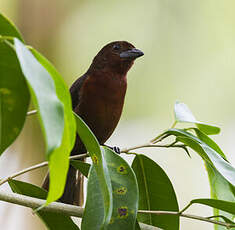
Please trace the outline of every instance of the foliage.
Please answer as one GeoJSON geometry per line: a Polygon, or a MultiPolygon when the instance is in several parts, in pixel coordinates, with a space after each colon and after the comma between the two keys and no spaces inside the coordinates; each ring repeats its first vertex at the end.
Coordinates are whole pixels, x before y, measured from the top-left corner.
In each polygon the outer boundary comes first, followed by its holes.
{"type": "Polygon", "coordinates": [[[201,198],[192,200],[188,206],[180,212],[176,194],[169,177],[156,162],[141,154],[129,153],[137,147],[122,150],[123,153],[131,154],[135,157],[131,166],[120,156],[107,147],[100,146],[96,138],[89,128],[80,117],[73,113],[69,91],[60,75],[47,59],[40,54],[34,49],[27,46],[16,28],[7,18],[0,14],[0,133],[0,154],[12,144],[22,129],[27,113],[30,97],[32,98],[44,135],[46,146],[45,152],[50,171],[50,188],[48,193],[42,189],[28,183],[10,179],[2,180],[0,184],[7,181],[14,193],[20,194],[45,200],[45,204],[36,210],[38,215],[49,229],[80,229],[73,221],[65,208],[60,214],[44,211],[43,207],[56,200],[63,194],[69,163],[69,156],[75,140],[76,131],[83,142],[92,160],[92,165],[74,160],[70,163],[88,178],[87,198],[81,226],[82,230],[115,229],[140,229],[143,223],[160,228],[174,230],[179,229],[179,216],[185,216],[184,211],[191,205],[196,203],[213,207],[215,216],[208,218],[196,217],[209,223],[212,218],[216,219],[215,223],[222,229],[235,227],[233,220],[235,207],[235,169],[228,161],[222,150],[208,135],[214,135],[219,133],[221,129],[216,126],[197,121],[192,113],[184,103],[176,102],[174,110],[175,114],[174,126],[160,134],[146,145],[140,145],[139,148],[146,146],[156,147],[179,148],[188,153],[188,147],[200,155],[208,173],[211,189],[211,198],[201,198]],[[159,142],[168,138],[172,135],[176,140],[170,144],[158,146],[159,142]],[[182,129],[174,127],[179,123],[186,123],[190,127],[182,129]]]}

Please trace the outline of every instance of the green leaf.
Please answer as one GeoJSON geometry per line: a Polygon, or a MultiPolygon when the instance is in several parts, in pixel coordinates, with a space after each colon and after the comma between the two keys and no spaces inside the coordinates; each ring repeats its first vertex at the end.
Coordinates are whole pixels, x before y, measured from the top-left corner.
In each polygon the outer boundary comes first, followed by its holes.
{"type": "MultiPolygon", "coordinates": [[[[207,162],[205,165],[206,167],[209,179],[211,192],[211,196],[213,199],[230,201],[231,202],[235,202],[235,197],[232,190],[232,185],[214,168],[209,164],[207,162]]],[[[233,215],[228,213],[217,209],[214,209],[214,215],[221,215],[225,216],[230,219],[231,219],[235,216],[233,215]]],[[[215,229],[218,230],[226,229],[225,227],[221,226],[215,225],[215,229]]]]}
{"type": "Polygon", "coordinates": [[[54,150],[49,159],[50,179],[49,194],[47,199],[47,203],[51,202],[58,199],[62,194],[65,186],[67,171],[68,171],[69,159],[70,153],[74,145],[76,130],[76,125],[72,109],[71,98],[69,91],[61,76],[51,63],[39,53],[35,50],[31,49],[32,53],[36,58],[39,63],[45,68],[53,79],[55,84],[56,93],[58,97],[63,104],[64,110],[64,130],[62,142],[60,147],[54,150]]]}
{"type": "MultiPolygon", "coordinates": [[[[143,155],[137,155],[134,160],[132,164],[132,168],[133,168],[137,178],[139,189],[139,210],[152,210],[179,211],[176,195],[170,180],[162,168],[153,161],[147,157],[143,155]]],[[[165,229],[178,230],[179,228],[179,216],[159,216],[152,214],[138,214],[138,221],[165,229]]]]}
{"type": "Polygon", "coordinates": [[[177,122],[186,123],[194,123],[200,130],[208,135],[218,134],[220,132],[220,128],[214,125],[212,125],[197,121],[196,119],[186,104],[182,103],[177,101],[174,107],[175,119],[177,122]]]}
{"type": "MultiPolygon", "coordinates": [[[[104,147],[102,149],[104,152],[104,157],[107,162],[108,170],[112,182],[113,204],[112,217],[109,225],[104,229],[109,230],[117,230],[121,229],[126,230],[134,230],[136,225],[136,216],[138,208],[138,188],[137,183],[134,172],[126,162],[118,155],[108,148],[104,147]]],[[[101,226],[102,222],[102,214],[104,210],[104,203],[101,191],[99,182],[97,179],[97,174],[93,166],[90,171],[88,181],[87,196],[87,200],[84,214],[82,224],[82,229],[85,230],[87,229],[92,230],[99,230],[103,228],[101,226]]]]}
{"type": "Polygon", "coordinates": [[[191,134],[183,130],[177,129],[170,129],[165,132],[165,134],[174,135],[178,138],[177,139],[186,144],[193,149],[202,156],[204,160],[206,160],[214,166],[218,171],[231,185],[235,186],[235,168],[229,163],[225,160],[224,160],[222,156],[209,146],[198,138],[191,134]]]}
{"type": "MultiPolygon", "coordinates": [[[[232,190],[233,186],[223,177],[222,177],[220,173],[208,163],[204,163],[208,174],[210,184],[211,194],[211,198],[228,201],[235,202],[235,195],[234,195],[232,190]]],[[[199,139],[204,142],[218,153],[226,160],[226,156],[217,144],[205,134],[200,131],[201,130],[195,129],[194,129],[199,139]]],[[[223,216],[224,218],[226,217],[230,219],[232,219],[234,216],[226,212],[216,209],[214,209],[214,215],[223,216]]],[[[217,230],[223,230],[227,228],[225,227],[217,225],[216,225],[213,227],[217,230]]]]}
{"type": "Polygon", "coordinates": [[[231,164],[226,161],[215,151],[211,148],[205,144],[201,144],[202,147],[205,152],[206,153],[213,164],[213,165],[224,178],[230,183],[234,186],[235,186],[235,169],[231,164]]]}
{"type": "MultiPolygon", "coordinates": [[[[22,73],[15,53],[13,49],[6,44],[0,37],[0,155],[5,151],[8,146],[10,146],[17,137],[21,131],[24,124],[27,111],[29,104],[30,97],[28,88],[26,82],[22,73]]],[[[0,35],[5,36],[15,36],[22,40],[20,35],[17,30],[11,22],[0,13],[0,35]]]]}
{"type": "Polygon", "coordinates": [[[232,214],[235,215],[235,202],[230,202],[222,200],[210,199],[195,199],[191,201],[192,204],[197,203],[209,206],[214,208],[219,209],[232,214]]]}
{"type": "Polygon", "coordinates": [[[135,230],[141,230],[140,226],[137,220],[136,223],[135,230]]]}
{"type": "Polygon", "coordinates": [[[132,169],[123,158],[118,155],[109,148],[107,147],[103,147],[104,151],[104,156],[107,163],[108,167],[109,174],[111,178],[113,195],[113,210],[112,215],[111,222],[106,230],[120,230],[118,229],[128,230],[135,229],[137,210],[138,212],[138,205],[139,195],[137,182],[136,177],[132,169]]]}
{"type": "MultiPolygon", "coordinates": [[[[200,155],[206,161],[205,163],[209,178],[211,190],[211,194],[212,198],[230,201],[233,202],[235,201],[234,191],[235,169],[225,160],[226,158],[222,151],[215,142],[203,133],[196,129],[194,129],[197,134],[199,138],[196,137],[190,133],[186,132],[183,130],[171,129],[165,132],[170,135],[176,135],[177,139],[190,147],[200,155]]],[[[231,214],[225,213],[222,211],[214,210],[214,215],[223,215],[229,218],[232,218],[231,214]]],[[[223,227],[219,226],[215,226],[215,229],[226,229],[223,227]]]]}
{"type": "Polygon", "coordinates": [[[90,168],[91,165],[82,161],[76,160],[70,160],[70,164],[75,168],[81,172],[85,177],[88,177],[88,175],[90,168]]]}
{"type": "Polygon", "coordinates": [[[199,130],[200,129],[194,128],[193,129],[196,133],[196,134],[201,141],[205,143],[210,147],[216,151],[218,153],[226,160],[226,156],[225,155],[219,146],[209,137],[204,133],[199,130]]]}
{"type": "Polygon", "coordinates": [[[2,36],[6,36],[15,37],[19,39],[23,42],[23,39],[20,33],[13,23],[6,17],[1,13],[0,14],[0,36],[1,34],[0,39],[1,37],[2,36]]]}
{"type": "Polygon", "coordinates": [[[84,230],[99,230],[104,229],[103,225],[104,217],[104,211],[105,213],[104,206],[104,199],[102,195],[101,187],[98,178],[97,173],[94,167],[95,166],[91,166],[89,174],[88,176],[87,193],[87,197],[84,211],[81,225],[81,229],[84,230]]]}
{"type": "MultiPolygon", "coordinates": [[[[43,211],[41,210],[36,213],[45,224],[49,230],[62,230],[66,229],[73,230],[79,230],[78,226],[72,221],[71,217],[67,216],[63,214],[48,212],[43,211]]],[[[13,192],[24,195],[36,198],[42,199],[46,199],[47,195],[47,191],[41,188],[31,184],[15,180],[10,180],[8,182],[13,192]]]]}
{"type": "Polygon", "coordinates": [[[22,71],[31,90],[31,94],[35,105],[38,111],[39,116],[41,123],[42,128],[45,136],[46,144],[46,151],[48,159],[51,153],[57,148],[61,145],[64,129],[64,111],[63,106],[56,94],[55,87],[54,83],[50,75],[47,71],[36,59],[32,54],[25,46],[25,45],[16,38],[14,40],[16,52],[22,71]]]}
{"type": "MultiPolygon", "coordinates": [[[[110,221],[113,207],[112,206],[113,202],[112,193],[112,187],[111,182],[108,171],[107,165],[100,148],[98,141],[92,132],[82,119],[77,115],[74,113],[77,125],[77,132],[90,155],[95,169],[101,190],[101,192],[105,206],[104,207],[104,213],[100,213],[101,217],[103,214],[103,220],[101,229],[105,227],[110,221]]],[[[85,218],[83,218],[83,221],[85,221],[85,218]]],[[[90,187],[92,186],[91,184],[90,187]]]]}

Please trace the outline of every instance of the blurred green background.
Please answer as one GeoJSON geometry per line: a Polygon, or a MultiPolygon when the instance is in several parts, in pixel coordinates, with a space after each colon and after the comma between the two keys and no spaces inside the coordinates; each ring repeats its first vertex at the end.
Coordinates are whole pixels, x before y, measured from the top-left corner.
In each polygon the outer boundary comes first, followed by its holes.
{"type": "MultiPolygon", "coordinates": [[[[235,16],[234,12],[235,4],[233,0],[136,0],[123,0],[115,1],[101,0],[97,1],[87,0],[0,0],[0,11],[9,17],[19,28],[28,44],[36,48],[42,53],[56,66],[69,86],[75,79],[86,71],[97,52],[107,43],[114,40],[127,40],[143,51],[146,55],[138,60],[128,74],[128,89],[122,118],[116,131],[109,141],[109,145],[130,146],[143,143],[155,136],[162,130],[170,127],[173,122],[173,107],[176,100],[180,100],[189,106],[198,120],[218,124],[222,129],[222,133],[214,138],[222,148],[227,155],[229,160],[235,165],[234,147],[235,107],[234,91],[235,77],[235,16]]],[[[196,154],[192,153],[192,159],[188,158],[184,152],[177,150],[148,150],[138,151],[147,154],[159,163],[167,173],[171,179],[179,199],[180,207],[186,205],[191,199],[201,197],[209,197],[210,192],[206,173],[202,162],[196,154]]],[[[29,117],[27,121],[23,132],[14,144],[0,160],[0,169],[1,177],[15,171],[39,162],[43,160],[43,145],[38,124],[35,118],[29,117]]],[[[1,203],[0,210],[0,224],[6,229],[41,229],[46,229],[36,217],[32,217],[31,210],[1,203]]],[[[210,224],[181,219],[181,230],[192,229],[214,229],[210,224]]],[[[24,176],[23,179],[40,184],[46,170],[42,170],[24,176]]],[[[204,207],[194,206],[188,212],[201,215],[211,215],[211,210],[204,207]]]]}

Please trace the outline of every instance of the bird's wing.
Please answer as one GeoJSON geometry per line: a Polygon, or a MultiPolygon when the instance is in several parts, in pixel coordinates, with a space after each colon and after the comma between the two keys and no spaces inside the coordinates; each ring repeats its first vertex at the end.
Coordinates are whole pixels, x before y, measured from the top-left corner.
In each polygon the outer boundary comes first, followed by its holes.
{"type": "Polygon", "coordinates": [[[79,78],[74,82],[70,88],[70,92],[72,100],[72,107],[74,111],[75,107],[79,104],[80,95],[78,94],[80,94],[80,90],[84,82],[87,77],[87,75],[85,74],[79,78]]]}

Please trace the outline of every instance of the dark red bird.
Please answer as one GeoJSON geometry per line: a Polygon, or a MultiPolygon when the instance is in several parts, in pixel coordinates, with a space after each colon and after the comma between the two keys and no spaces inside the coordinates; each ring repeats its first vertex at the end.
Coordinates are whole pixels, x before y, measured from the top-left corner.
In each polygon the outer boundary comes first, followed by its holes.
{"type": "MultiPolygon", "coordinates": [[[[70,89],[73,111],[83,119],[93,132],[102,146],[113,132],[119,121],[122,112],[127,85],[126,74],[133,64],[135,59],[143,55],[143,52],[137,49],[131,44],[125,41],[116,41],[110,43],[103,47],[95,57],[91,65],[86,73],[74,82],[70,89]]],[[[70,165],[64,194],[59,200],[65,203],[72,204],[81,204],[83,199],[83,195],[81,182],[82,180],[80,176],[77,176],[76,170],[70,165]]],[[[71,155],[76,155],[80,153],[84,153],[86,150],[79,137],[77,136],[74,148],[71,153],[71,155]]],[[[48,189],[49,181],[47,177],[43,185],[44,189],[48,189]]]]}

